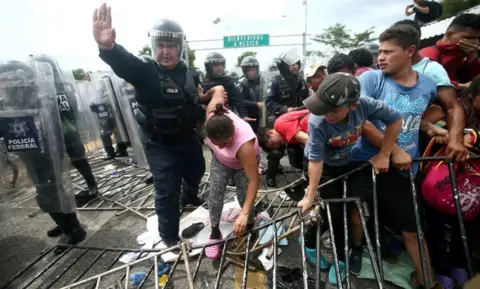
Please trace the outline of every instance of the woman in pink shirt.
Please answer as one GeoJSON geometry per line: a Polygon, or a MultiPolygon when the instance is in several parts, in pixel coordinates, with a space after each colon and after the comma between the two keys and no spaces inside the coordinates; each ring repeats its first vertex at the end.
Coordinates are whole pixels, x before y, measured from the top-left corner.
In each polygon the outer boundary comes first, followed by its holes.
{"type": "MultiPolygon", "coordinates": [[[[222,236],[219,225],[223,208],[224,196],[228,181],[231,177],[235,178],[237,198],[242,208],[241,212],[234,224],[233,233],[238,236],[246,229],[251,229],[254,224],[254,212],[253,208],[260,181],[258,165],[258,144],[256,136],[249,124],[224,107],[225,101],[223,94],[225,89],[221,86],[216,86],[214,90],[212,99],[207,108],[207,120],[205,124],[207,143],[213,153],[210,171],[211,186],[208,205],[210,215],[211,229],[210,241],[222,240],[222,236]]],[[[206,257],[213,259],[219,259],[221,252],[221,245],[213,245],[205,249],[206,257]]]]}

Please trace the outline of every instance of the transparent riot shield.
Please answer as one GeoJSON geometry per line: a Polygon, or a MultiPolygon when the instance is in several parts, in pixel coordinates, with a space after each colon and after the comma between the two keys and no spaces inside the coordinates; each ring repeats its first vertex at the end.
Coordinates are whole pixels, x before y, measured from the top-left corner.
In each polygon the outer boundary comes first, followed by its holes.
{"type": "Polygon", "coordinates": [[[78,105],[76,97],[70,85],[68,85],[60,68],[55,58],[51,56],[43,54],[32,56],[33,61],[40,63],[46,63],[51,65],[53,72],[53,74],[57,96],[58,107],[62,124],[63,138],[64,138],[66,150],[68,155],[72,161],[83,159],[86,157],[86,151],[77,125],[78,105]],[[71,89],[67,89],[68,86],[71,89]]]}
{"type": "Polygon", "coordinates": [[[90,124],[95,126],[94,131],[99,135],[103,147],[108,155],[115,154],[112,144],[117,143],[117,153],[123,152],[126,153],[126,149],[129,139],[115,94],[110,79],[98,74],[90,74],[90,80],[76,83],[79,90],[79,98],[85,112],[85,116],[90,124]]]}
{"type": "Polygon", "coordinates": [[[134,160],[137,166],[142,168],[149,169],[141,140],[141,129],[137,123],[135,115],[138,109],[136,100],[135,99],[135,91],[134,87],[111,72],[110,76],[120,108],[130,139],[130,141],[134,154],[134,160]]]}
{"type": "Polygon", "coordinates": [[[74,78],[72,73],[64,71],[61,73],[63,74],[66,86],[66,91],[73,96],[75,96],[75,107],[74,105],[76,120],[76,125],[82,141],[85,147],[88,156],[92,156],[96,155],[103,146],[102,143],[100,132],[95,124],[89,121],[88,117],[86,113],[86,108],[81,104],[80,93],[77,87],[77,82],[74,78]]]}
{"type": "Polygon", "coordinates": [[[37,203],[42,210],[49,213],[57,212],[70,213],[75,211],[76,205],[71,180],[69,174],[69,167],[65,155],[66,151],[63,138],[61,121],[58,108],[52,67],[45,63],[31,62],[10,61],[0,63],[0,135],[2,140],[0,168],[0,195],[5,194],[3,198],[8,205],[9,198],[17,194],[11,191],[33,189],[36,194],[37,203]],[[15,185],[12,189],[12,182],[15,178],[15,185]]]}

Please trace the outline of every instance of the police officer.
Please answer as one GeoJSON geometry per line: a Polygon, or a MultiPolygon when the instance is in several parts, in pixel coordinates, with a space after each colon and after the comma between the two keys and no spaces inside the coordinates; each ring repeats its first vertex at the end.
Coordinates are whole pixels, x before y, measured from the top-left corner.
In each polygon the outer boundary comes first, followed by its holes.
{"type": "Polygon", "coordinates": [[[100,49],[100,58],[108,64],[117,75],[135,87],[138,106],[137,122],[141,128],[142,138],[146,157],[153,176],[156,193],[155,205],[158,218],[158,229],[163,241],[169,247],[177,244],[179,229],[181,187],[183,192],[182,204],[201,205],[201,201],[197,196],[200,182],[205,170],[205,162],[201,146],[194,131],[199,107],[195,102],[198,97],[198,87],[195,82],[196,72],[188,67],[181,59],[185,36],[179,24],[171,20],[159,20],[150,31],[152,57],[137,57],[115,42],[115,31],[112,27],[111,8],[103,4],[94,12],[93,35],[100,49]]]}
{"type": "Polygon", "coordinates": [[[378,69],[378,63],[379,49],[379,45],[375,43],[368,43],[364,45],[359,48],[363,48],[369,51],[373,58],[373,63],[372,68],[378,69]]]}
{"type": "MultiPolygon", "coordinates": [[[[237,111],[240,117],[248,121],[247,112],[243,98],[235,84],[235,80],[229,77],[226,72],[226,64],[225,59],[222,54],[216,52],[212,52],[207,55],[204,63],[206,72],[206,76],[202,80],[201,85],[205,93],[210,89],[218,85],[222,85],[225,89],[228,95],[227,103],[233,111],[234,107],[237,111]]],[[[201,97],[202,103],[206,104],[210,101],[201,97]]]]}
{"type": "MultiPolygon", "coordinates": [[[[0,87],[2,98],[0,102],[0,134],[5,138],[7,155],[14,155],[21,160],[30,178],[36,189],[36,200],[41,210],[49,214],[64,235],[60,238],[59,243],[64,244],[74,245],[82,241],[86,237],[86,232],[81,226],[75,213],[76,209],[75,199],[72,191],[68,165],[64,160],[65,146],[62,140],[62,129],[52,75],[52,69],[50,64],[30,62],[11,61],[0,64],[0,87]]],[[[65,247],[56,247],[55,253],[62,253],[65,247]]]]}
{"type": "MultiPolygon", "coordinates": [[[[123,127],[117,127],[121,125],[116,123],[114,112],[112,105],[115,105],[108,96],[109,90],[106,86],[112,84],[108,76],[104,76],[98,83],[99,87],[97,92],[101,101],[100,103],[91,104],[90,107],[91,111],[96,115],[100,127],[103,146],[107,155],[103,160],[110,160],[116,157],[128,157],[127,146],[120,134],[120,130],[125,128],[123,127]],[[115,151],[111,137],[113,133],[117,142],[117,150],[115,151]]],[[[124,135],[126,135],[125,131],[124,135]]],[[[113,93],[113,86],[112,91],[113,93]]]]}
{"type": "MultiPolygon", "coordinates": [[[[269,116],[269,124],[272,126],[276,118],[287,112],[303,109],[303,100],[308,97],[309,91],[304,80],[299,74],[301,66],[301,56],[296,52],[291,50],[281,54],[277,61],[277,66],[280,74],[273,77],[268,84],[266,105],[269,116]]],[[[285,148],[271,150],[268,157],[267,178],[267,185],[271,187],[276,187],[276,182],[275,177],[278,170],[281,158],[283,157],[285,148]]]]}
{"type": "Polygon", "coordinates": [[[266,79],[260,75],[259,64],[258,60],[253,56],[247,56],[242,60],[241,65],[242,71],[244,78],[239,84],[239,89],[243,96],[249,118],[255,119],[257,120],[249,123],[256,134],[258,131],[261,113],[264,106],[265,96],[266,79]]]}
{"type": "MultiPolygon", "coordinates": [[[[33,55],[32,58],[35,62],[47,63],[51,65],[53,72],[57,97],[58,106],[62,123],[63,138],[65,143],[66,151],[70,159],[73,166],[78,170],[85,180],[88,188],[87,190],[83,190],[76,194],[77,205],[81,207],[98,196],[98,187],[95,179],[93,175],[91,167],[87,160],[86,156],[85,147],[81,139],[77,125],[76,113],[78,115],[78,109],[77,98],[74,85],[66,81],[57,62],[53,57],[46,55],[33,55]]],[[[54,237],[62,233],[58,227],[47,232],[49,236],[54,237]]]]}

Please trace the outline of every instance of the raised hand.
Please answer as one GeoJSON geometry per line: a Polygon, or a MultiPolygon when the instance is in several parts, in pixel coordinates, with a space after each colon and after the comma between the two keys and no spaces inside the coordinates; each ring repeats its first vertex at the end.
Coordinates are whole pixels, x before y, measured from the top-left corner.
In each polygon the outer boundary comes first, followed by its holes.
{"type": "Polygon", "coordinates": [[[97,44],[105,48],[112,48],[114,44],[116,36],[115,29],[112,28],[112,23],[111,8],[104,3],[97,9],[95,9],[93,16],[93,35],[95,40],[97,44]]]}

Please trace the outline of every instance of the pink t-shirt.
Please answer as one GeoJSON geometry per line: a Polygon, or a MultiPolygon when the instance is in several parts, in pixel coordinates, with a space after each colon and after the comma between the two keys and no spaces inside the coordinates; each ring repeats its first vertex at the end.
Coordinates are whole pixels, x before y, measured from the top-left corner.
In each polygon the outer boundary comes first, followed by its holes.
{"type": "Polygon", "coordinates": [[[255,152],[258,156],[258,143],[257,138],[250,125],[245,121],[229,110],[225,115],[229,117],[233,122],[235,128],[234,133],[234,137],[231,144],[224,148],[220,148],[212,143],[208,137],[207,139],[207,143],[214,153],[216,157],[221,163],[230,168],[235,169],[242,169],[243,167],[240,161],[237,157],[237,153],[241,146],[250,140],[255,139],[255,152]]]}

